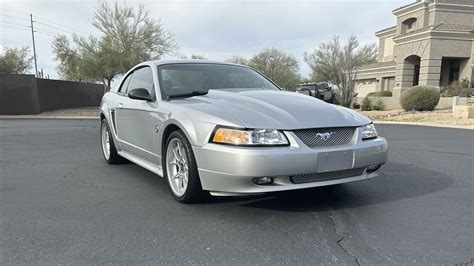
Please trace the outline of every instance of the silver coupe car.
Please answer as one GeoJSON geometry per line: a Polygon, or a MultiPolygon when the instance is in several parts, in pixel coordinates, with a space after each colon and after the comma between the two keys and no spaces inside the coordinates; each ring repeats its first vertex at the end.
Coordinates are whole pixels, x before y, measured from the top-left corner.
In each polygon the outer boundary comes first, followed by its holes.
{"type": "Polygon", "coordinates": [[[219,62],[195,60],[174,61],[150,61],[139,64],[126,73],[118,86],[104,95],[101,105],[101,141],[104,158],[110,164],[131,161],[165,178],[174,197],[181,202],[195,202],[210,194],[216,196],[245,195],[332,185],[376,177],[378,168],[387,161],[387,141],[379,136],[370,119],[350,109],[330,104],[306,95],[284,91],[270,80],[252,68],[240,65],[219,62]]]}

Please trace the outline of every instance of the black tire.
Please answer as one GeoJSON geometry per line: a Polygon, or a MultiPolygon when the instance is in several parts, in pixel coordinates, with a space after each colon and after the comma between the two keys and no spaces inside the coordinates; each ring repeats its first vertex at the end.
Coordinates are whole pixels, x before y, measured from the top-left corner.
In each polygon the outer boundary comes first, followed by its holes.
{"type": "Polygon", "coordinates": [[[106,120],[107,119],[102,119],[101,122],[101,126],[100,130],[101,130],[100,134],[101,138],[101,148],[103,156],[106,162],[110,164],[120,164],[125,163],[128,161],[126,159],[120,156],[117,152],[112,135],[111,134],[110,128],[106,120]],[[106,153],[103,146],[103,134],[102,130],[107,130],[110,148],[110,154],[107,159],[106,153]]]}
{"type": "Polygon", "coordinates": [[[196,203],[201,202],[207,199],[209,194],[208,192],[203,190],[201,184],[196,161],[192,149],[191,145],[184,133],[180,130],[171,132],[166,141],[166,144],[162,153],[163,154],[162,158],[163,171],[164,177],[168,185],[170,191],[173,196],[178,202],[185,203],[196,203]],[[166,164],[168,147],[171,141],[176,138],[183,144],[184,151],[188,165],[188,181],[186,189],[183,195],[179,196],[174,193],[170,183],[170,179],[168,178],[167,163],[166,164]]]}

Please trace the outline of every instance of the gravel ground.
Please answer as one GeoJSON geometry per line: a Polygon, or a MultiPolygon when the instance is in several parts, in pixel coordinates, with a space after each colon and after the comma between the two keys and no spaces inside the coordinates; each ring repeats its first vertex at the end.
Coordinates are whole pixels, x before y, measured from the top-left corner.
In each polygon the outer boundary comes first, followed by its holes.
{"type": "Polygon", "coordinates": [[[58,117],[56,116],[73,117],[99,117],[100,112],[98,107],[84,107],[82,108],[61,109],[59,110],[47,111],[40,114],[39,115],[39,116],[58,117]]]}
{"type": "Polygon", "coordinates": [[[407,112],[401,109],[396,110],[380,111],[362,111],[360,112],[374,120],[383,121],[410,122],[426,122],[443,124],[454,125],[474,125],[474,119],[461,118],[457,118],[452,115],[452,111],[450,109],[430,111],[424,112],[407,112]]]}

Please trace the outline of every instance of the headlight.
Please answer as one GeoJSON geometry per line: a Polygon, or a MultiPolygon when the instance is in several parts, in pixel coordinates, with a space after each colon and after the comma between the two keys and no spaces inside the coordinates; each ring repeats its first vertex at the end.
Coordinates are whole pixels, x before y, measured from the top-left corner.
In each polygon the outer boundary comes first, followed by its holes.
{"type": "Polygon", "coordinates": [[[365,140],[376,138],[378,137],[377,132],[374,125],[373,124],[369,124],[361,127],[362,139],[365,140]]]}
{"type": "Polygon", "coordinates": [[[284,134],[280,131],[272,129],[239,129],[225,128],[221,127],[216,129],[212,137],[211,138],[211,142],[223,144],[235,145],[252,146],[285,146],[289,145],[288,140],[284,134]]]}

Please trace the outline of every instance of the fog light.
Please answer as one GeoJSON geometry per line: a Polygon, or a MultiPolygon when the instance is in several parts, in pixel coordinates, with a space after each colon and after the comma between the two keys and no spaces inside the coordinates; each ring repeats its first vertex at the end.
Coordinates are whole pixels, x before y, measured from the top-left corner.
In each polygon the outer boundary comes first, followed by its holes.
{"type": "Polygon", "coordinates": [[[367,171],[369,172],[373,172],[379,169],[381,166],[380,164],[375,164],[377,165],[371,165],[367,167],[367,171]]]}
{"type": "Polygon", "coordinates": [[[257,178],[254,178],[253,181],[255,184],[260,185],[265,185],[272,184],[273,182],[273,178],[271,177],[261,177],[257,178]]]}

